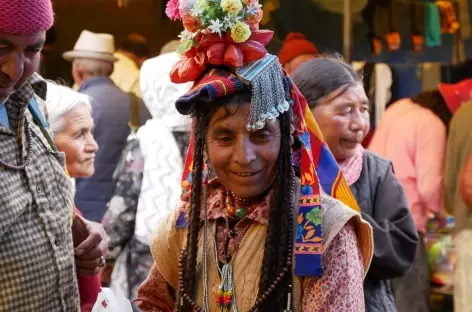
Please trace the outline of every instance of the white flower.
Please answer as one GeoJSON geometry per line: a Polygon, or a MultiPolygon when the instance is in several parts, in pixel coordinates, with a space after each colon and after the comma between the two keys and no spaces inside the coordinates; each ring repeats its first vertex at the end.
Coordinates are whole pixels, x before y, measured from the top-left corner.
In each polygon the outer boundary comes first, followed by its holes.
{"type": "Polygon", "coordinates": [[[262,5],[260,4],[252,4],[247,7],[247,14],[252,15],[257,14],[255,13],[259,10],[258,9],[262,8],[262,5]]]}
{"type": "Polygon", "coordinates": [[[190,40],[194,38],[195,34],[188,31],[187,30],[183,30],[179,35],[178,37],[180,38],[180,42],[184,42],[190,40]]]}
{"type": "Polygon", "coordinates": [[[202,8],[197,2],[192,8],[190,11],[190,14],[195,17],[197,17],[201,16],[204,12],[204,8],[202,8]]]}
{"type": "Polygon", "coordinates": [[[221,37],[221,33],[223,25],[219,19],[215,19],[217,20],[212,20],[210,21],[211,25],[208,28],[211,32],[216,33],[221,37]]]}
{"type": "Polygon", "coordinates": [[[226,15],[223,21],[224,27],[225,29],[229,29],[233,28],[233,27],[237,21],[236,18],[231,17],[233,16],[226,15]]]}

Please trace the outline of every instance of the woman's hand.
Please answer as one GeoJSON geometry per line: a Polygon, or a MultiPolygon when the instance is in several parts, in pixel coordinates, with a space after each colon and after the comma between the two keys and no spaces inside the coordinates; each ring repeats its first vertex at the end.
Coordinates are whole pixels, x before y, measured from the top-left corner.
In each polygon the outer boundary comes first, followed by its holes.
{"type": "Polygon", "coordinates": [[[74,244],[75,249],[74,250],[76,266],[78,276],[90,275],[94,275],[98,274],[99,266],[106,255],[108,250],[108,243],[109,239],[102,225],[95,222],[88,221],[79,216],[76,216],[72,228],[74,244]]]}

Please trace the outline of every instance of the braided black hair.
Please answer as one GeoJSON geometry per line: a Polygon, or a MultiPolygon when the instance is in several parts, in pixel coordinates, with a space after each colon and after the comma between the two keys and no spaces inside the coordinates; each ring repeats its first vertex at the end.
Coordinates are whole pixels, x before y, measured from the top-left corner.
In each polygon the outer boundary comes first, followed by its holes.
{"type": "MultiPolygon", "coordinates": [[[[281,143],[277,166],[278,170],[274,183],[274,189],[269,217],[269,224],[259,285],[259,296],[267,291],[282,270],[287,269],[287,262],[288,254],[293,252],[289,248],[289,243],[293,238],[290,234],[293,220],[292,201],[292,194],[287,194],[287,190],[292,189],[293,179],[291,160],[291,149],[290,130],[291,116],[289,111],[279,116],[281,135],[281,143]]],[[[192,114],[195,118],[194,135],[195,139],[192,178],[192,183],[187,244],[184,255],[184,264],[183,277],[185,294],[191,296],[195,294],[196,288],[196,263],[198,244],[198,235],[202,225],[200,218],[202,189],[202,170],[206,130],[213,115],[219,108],[226,107],[230,104],[239,104],[250,103],[251,97],[250,91],[246,90],[220,99],[205,105],[196,105],[192,114]]],[[[283,311],[286,307],[286,299],[292,283],[292,268],[288,267],[288,272],[272,294],[259,307],[259,311],[283,311]]],[[[176,311],[189,312],[194,309],[185,299],[182,307],[180,293],[177,299],[176,311]]],[[[236,113],[227,109],[227,115],[236,113]]]]}

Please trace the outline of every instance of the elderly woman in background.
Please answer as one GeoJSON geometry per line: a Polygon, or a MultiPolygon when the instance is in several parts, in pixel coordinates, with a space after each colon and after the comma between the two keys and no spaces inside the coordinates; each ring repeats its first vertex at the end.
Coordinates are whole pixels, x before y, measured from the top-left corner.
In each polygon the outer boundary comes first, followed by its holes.
{"type": "Polygon", "coordinates": [[[346,178],[349,185],[361,208],[363,218],[369,222],[374,230],[374,256],[364,286],[366,305],[366,311],[387,312],[396,312],[395,303],[390,280],[404,275],[412,265],[418,241],[416,230],[402,186],[394,175],[391,162],[364,150],[361,143],[369,130],[369,102],[363,87],[361,78],[344,60],[327,57],[322,57],[308,61],[300,66],[292,75],[294,82],[306,98],[327,143],[346,178]]]}
{"type": "MultiPolygon", "coordinates": [[[[91,106],[89,97],[85,95],[78,93],[69,88],[48,82],[48,89],[46,103],[50,128],[55,142],[59,151],[64,152],[66,157],[66,168],[71,178],[79,177],[84,178],[91,176],[94,172],[94,158],[98,147],[93,137],[92,133],[94,124],[91,115],[91,106]]],[[[95,302],[100,291],[100,280],[98,275],[92,276],[80,276],[80,273],[78,278],[81,307],[81,312],[87,312],[91,310],[95,302]]],[[[96,267],[95,261],[91,261],[90,265],[96,267]]],[[[81,212],[76,209],[77,214],[81,212]]]]}

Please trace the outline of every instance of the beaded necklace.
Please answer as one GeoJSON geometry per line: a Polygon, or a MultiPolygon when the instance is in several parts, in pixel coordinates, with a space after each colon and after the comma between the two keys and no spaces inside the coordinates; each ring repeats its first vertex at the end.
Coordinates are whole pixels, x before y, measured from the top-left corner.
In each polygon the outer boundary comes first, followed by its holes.
{"type": "MultiPolygon", "coordinates": [[[[204,226],[203,237],[204,241],[203,260],[203,309],[197,303],[189,294],[185,293],[184,284],[184,273],[186,249],[182,248],[179,260],[179,288],[181,300],[179,305],[182,307],[185,300],[196,312],[209,312],[209,287],[208,283],[209,279],[208,253],[209,245],[208,233],[209,229],[207,199],[208,191],[208,181],[205,181],[203,187],[204,226]]],[[[232,262],[227,261],[220,270],[218,263],[218,254],[215,240],[215,252],[217,269],[220,274],[221,280],[216,298],[216,302],[221,312],[238,312],[236,301],[236,297],[234,285],[232,262]]],[[[293,243],[293,239],[289,239],[288,244],[288,253],[285,267],[280,271],[275,279],[268,288],[259,295],[257,297],[249,312],[256,312],[258,309],[274,291],[282,281],[286,274],[290,274],[292,267],[293,243]]],[[[287,305],[283,312],[292,312],[291,308],[292,294],[292,285],[289,285],[289,290],[287,296],[287,305]]],[[[232,207],[227,206],[233,202],[226,200],[232,192],[226,192],[226,197],[225,201],[227,211],[234,208],[234,202],[232,207]]],[[[290,217],[289,234],[289,238],[293,237],[293,219],[290,217]]],[[[294,191],[293,182],[289,194],[293,199],[294,191]]],[[[236,200],[243,200],[239,198],[236,200]]],[[[234,214],[236,217],[236,210],[234,214]]]]}

